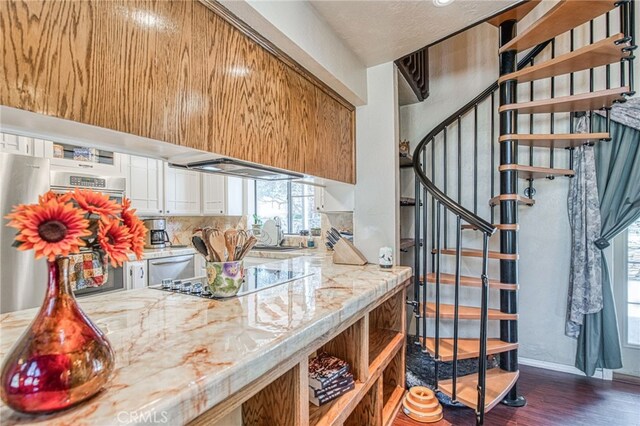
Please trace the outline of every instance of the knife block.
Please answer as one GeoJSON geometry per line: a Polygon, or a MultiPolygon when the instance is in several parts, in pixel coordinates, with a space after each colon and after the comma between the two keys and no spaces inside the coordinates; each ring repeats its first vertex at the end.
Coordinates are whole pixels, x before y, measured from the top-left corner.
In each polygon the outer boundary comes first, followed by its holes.
{"type": "Polygon", "coordinates": [[[364,265],[368,263],[366,257],[349,241],[343,238],[341,238],[334,246],[333,263],[337,264],[356,265],[364,265]]]}

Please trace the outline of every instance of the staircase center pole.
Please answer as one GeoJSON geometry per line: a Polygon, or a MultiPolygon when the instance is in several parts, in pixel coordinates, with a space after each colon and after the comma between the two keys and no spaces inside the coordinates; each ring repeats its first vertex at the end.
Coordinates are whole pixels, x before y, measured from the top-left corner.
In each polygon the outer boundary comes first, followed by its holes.
{"type": "MultiPolygon", "coordinates": [[[[517,134],[517,113],[514,109],[499,114],[499,125],[500,135],[517,134]]],[[[500,106],[517,102],[517,80],[508,80],[499,85],[499,102],[500,106]]],[[[500,282],[518,284],[518,269],[517,260],[500,260],[500,282]]],[[[500,224],[517,224],[517,200],[500,201],[500,224]]],[[[500,144],[500,165],[511,164],[517,164],[518,147],[516,141],[506,141],[500,144]]],[[[517,236],[515,230],[500,230],[500,252],[507,254],[517,254],[517,236]]],[[[517,194],[517,171],[507,170],[500,173],[500,194],[517,194]]],[[[516,50],[503,52],[499,57],[500,76],[515,72],[517,67],[516,50]]],[[[517,296],[516,291],[510,291],[500,290],[500,311],[508,313],[517,313],[517,296]]],[[[500,336],[502,341],[513,343],[518,341],[516,320],[501,320],[500,325],[500,336]]],[[[517,349],[500,354],[500,368],[506,371],[514,372],[518,370],[517,349]]],[[[500,46],[504,45],[515,37],[517,28],[517,20],[504,21],[500,26],[500,46]]],[[[517,393],[517,382],[505,397],[503,403],[510,406],[519,407],[526,405],[526,399],[517,393]]]]}

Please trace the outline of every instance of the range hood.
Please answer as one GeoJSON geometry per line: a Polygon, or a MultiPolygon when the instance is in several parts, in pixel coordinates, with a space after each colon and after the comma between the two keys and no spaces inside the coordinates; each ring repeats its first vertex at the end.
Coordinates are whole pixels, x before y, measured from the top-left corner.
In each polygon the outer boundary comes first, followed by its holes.
{"type": "Polygon", "coordinates": [[[208,173],[228,175],[244,178],[275,181],[280,180],[286,180],[299,179],[305,176],[298,173],[280,170],[264,166],[237,160],[230,158],[219,158],[210,160],[195,162],[184,165],[173,165],[179,167],[185,167],[189,169],[208,173]]]}

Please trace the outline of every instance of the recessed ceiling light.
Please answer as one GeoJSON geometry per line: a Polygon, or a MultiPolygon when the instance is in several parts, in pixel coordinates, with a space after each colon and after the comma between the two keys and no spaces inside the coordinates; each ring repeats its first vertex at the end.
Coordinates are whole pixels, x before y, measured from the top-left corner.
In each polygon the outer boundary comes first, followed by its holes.
{"type": "Polygon", "coordinates": [[[455,0],[433,0],[434,5],[438,7],[443,7],[448,5],[452,3],[455,0]]]}

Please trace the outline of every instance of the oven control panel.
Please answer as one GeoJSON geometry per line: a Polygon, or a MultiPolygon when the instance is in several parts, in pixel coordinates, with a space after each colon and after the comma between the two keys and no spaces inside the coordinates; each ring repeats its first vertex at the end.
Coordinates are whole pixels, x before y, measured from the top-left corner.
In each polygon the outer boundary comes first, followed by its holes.
{"type": "Polygon", "coordinates": [[[73,174],[70,178],[70,185],[73,186],[95,188],[106,188],[106,179],[84,176],[73,176],[73,174]]]}

